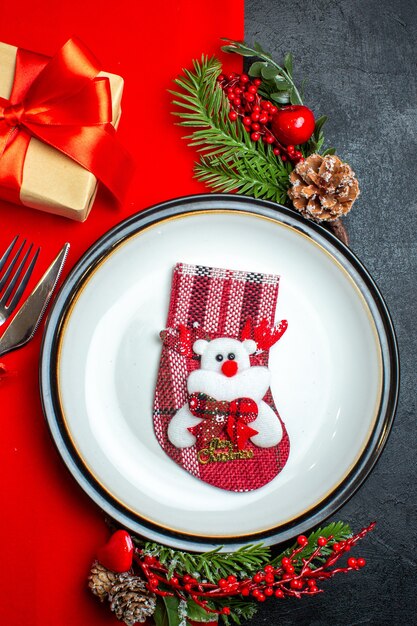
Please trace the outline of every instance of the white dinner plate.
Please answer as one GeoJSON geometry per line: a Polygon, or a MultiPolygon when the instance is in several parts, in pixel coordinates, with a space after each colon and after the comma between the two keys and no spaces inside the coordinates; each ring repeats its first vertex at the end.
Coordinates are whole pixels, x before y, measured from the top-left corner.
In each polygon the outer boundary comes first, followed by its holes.
{"type": "Polygon", "coordinates": [[[256,539],[270,544],[284,540],[322,521],[344,503],[364,480],[382,450],[394,416],[398,387],[398,362],[396,342],[388,312],[370,276],[353,254],[326,230],[275,204],[229,195],[184,197],[137,214],[111,230],[86,253],[67,279],[55,303],[45,331],[41,365],[41,387],[44,410],[54,439],[67,466],[87,493],[110,515],[133,531],[153,540],[188,549],[204,549],[224,543],[229,549],[256,539]],[[178,262],[278,274],[281,278],[276,319],[286,318],[290,325],[284,340],[270,350],[271,390],[292,442],[289,459],[281,473],[267,485],[249,493],[235,493],[210,486],[187,473],[165,454],[154,435],[152,413],[154,392],[161,351],[160,330],[165,328],[173,267],[178,262]]]}

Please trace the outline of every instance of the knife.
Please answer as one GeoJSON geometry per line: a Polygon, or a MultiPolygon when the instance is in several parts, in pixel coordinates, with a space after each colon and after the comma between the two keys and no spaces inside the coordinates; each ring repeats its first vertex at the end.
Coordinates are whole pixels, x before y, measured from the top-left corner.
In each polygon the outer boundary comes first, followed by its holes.
{"type": "Polygon", "coordinates": [[[0,339],[0,356],[25,345],[34,335],[46,310],[58,281],[67,256],[70,244],[66,243],[56,258],[52,263],[13,319],[0,339]]]}

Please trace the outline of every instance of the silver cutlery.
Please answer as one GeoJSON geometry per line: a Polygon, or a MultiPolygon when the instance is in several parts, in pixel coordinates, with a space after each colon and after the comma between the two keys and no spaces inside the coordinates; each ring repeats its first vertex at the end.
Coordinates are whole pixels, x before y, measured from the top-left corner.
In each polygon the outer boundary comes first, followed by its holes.
{"type": "Polygon", "coordinates": [[[36,263],[41,248],[37,249],[29,264],[25,267],[28,259],[33,248],[33,243],[29,246],[24,254],[22,254],[26,243],[26,239],[19,246],[15,246],[20,236],[18,234],[13,240],[4,253],[0,260],[0,326],[8,319],[15,309],[21,298],[30,278],[36,263]]]}
{"type": "Polygon", "coordinates": [[[33,337],[37,329],[54,291],[66,259],[70,244],[66,243],[56,258],[47,270],[32,292],[25,301],[9,325],[4,333],[0,338],[0,356],[24,345],[33,337]]]}

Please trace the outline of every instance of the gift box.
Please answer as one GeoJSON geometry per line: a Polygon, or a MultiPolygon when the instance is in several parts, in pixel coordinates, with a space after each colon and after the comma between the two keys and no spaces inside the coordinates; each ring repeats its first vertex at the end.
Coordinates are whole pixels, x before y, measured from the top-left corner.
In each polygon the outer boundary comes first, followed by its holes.
{"type": "Polygon", "coordinates": [[[0,42],[0,197],[33,208],[63,216],[81,222],[86,219],[92,207],[100,179],[121,201],[132,171],[131,159],[118,142],[115,133],[121,114],[121,104],[124,82],[120,76],[101,71],[97,62],[88,50],[78,41],[70,40],[53,59],[0,42]]]}

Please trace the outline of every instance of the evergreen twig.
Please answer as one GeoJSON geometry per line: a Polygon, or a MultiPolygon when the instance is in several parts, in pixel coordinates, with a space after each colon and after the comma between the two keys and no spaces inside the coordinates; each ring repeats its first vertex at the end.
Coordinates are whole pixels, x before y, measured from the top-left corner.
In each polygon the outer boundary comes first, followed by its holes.
{"type": "Polygon", "coordinates": [[[221,191],[237,191],[259,198],[271,199],[282,203],[286,202],[291,167],[275,157],[270,147],[266,146],[261,142],[253,143],[239,120],[231,122],[228,117],[229,107],[227,97],[217,83],[217,78],[221,71],[221,62],[215,57],[209,58],[203,55],[200,62],[195,60],[193,64],[193,71],[185,69],[183,75],[174,81],[181,91],[171,91],[174,96],[173,104],[182,109],[173,113],[180,119],[179,125],[189,128],[194,128],[193,132],[184,138],[189,141],[189,145],[197,148],[199,152],[203,153],[195,167],[195,176],[214,190],[221,191]]]}

